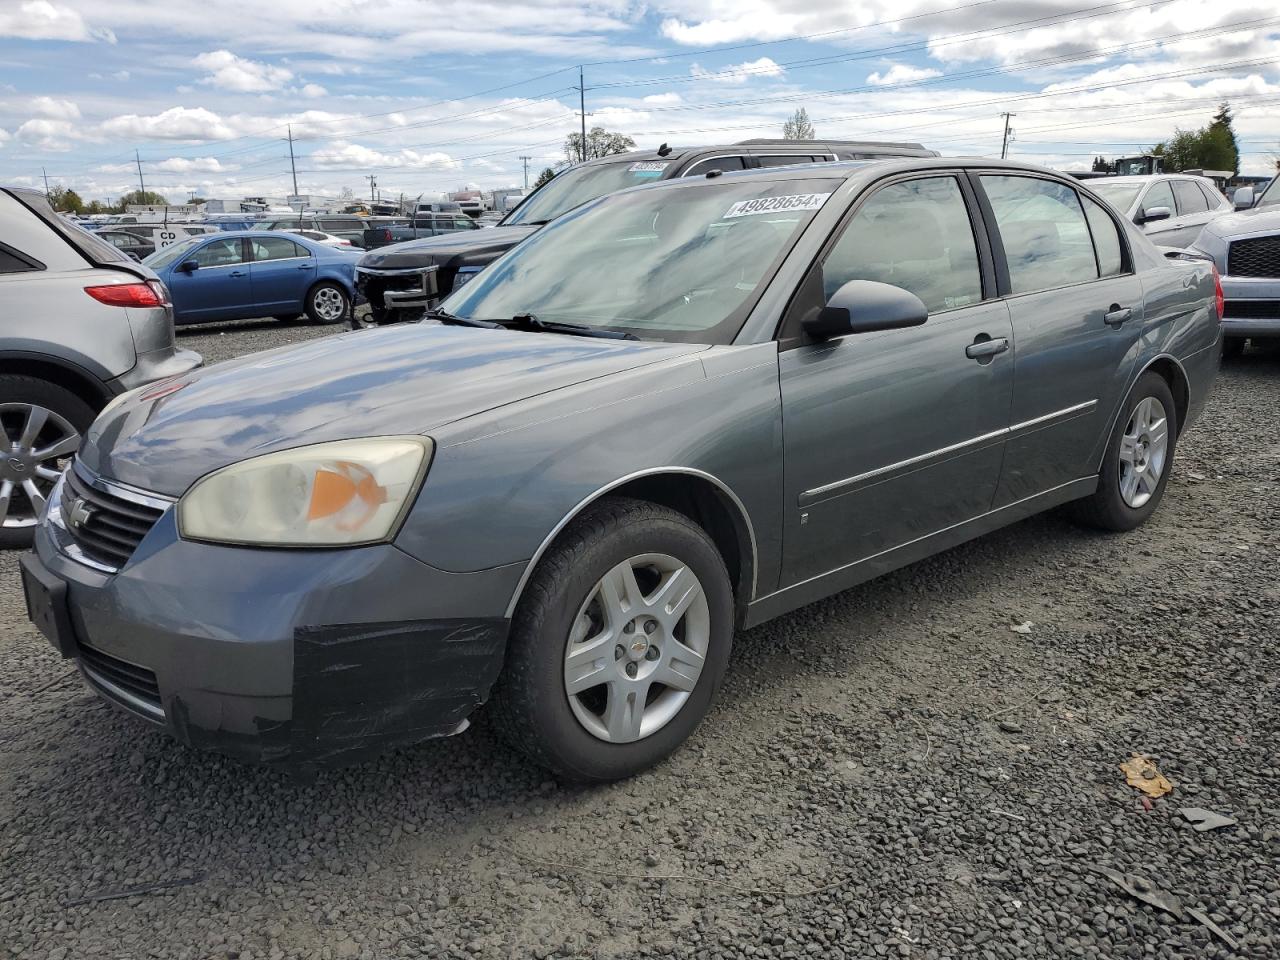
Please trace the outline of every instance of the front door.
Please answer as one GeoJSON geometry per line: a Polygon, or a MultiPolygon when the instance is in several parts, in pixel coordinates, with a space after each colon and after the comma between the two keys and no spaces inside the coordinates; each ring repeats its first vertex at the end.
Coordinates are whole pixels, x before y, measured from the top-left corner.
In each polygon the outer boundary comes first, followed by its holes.
{"type": "Polygon", "coordinates": [[[253,257],[251,269],[252,275],[253,295],[263,314],[270,315],[292,311],[301,312],[305,293],[317,273],[316,258],[308,249],[286,237],[253,237],[249,241],[253,257]]]}
{"type": "Polygon", "coordinates": [[[252,293],[249,267],[246,261],[243,241],[238,237],[215,239],[198,248],[182,261],[195,260],[199,267],[192,271],[172,270],[168,281],[175,306],[175,319],[177,323],[221,319],[236,319],[252,315],[252,293]]]}
{"type": "Polygon", "coordinates": [[[1003,506],[1096,473],[1098,457],[1119,399],[1133,367],[1144,311],[1141,283],[1133,272],[1128,247],[1114,218],[1103,207],[1063,182],[1025,175],[985,174],[976,178],[990,203],[995,223],[993,246],[1004,249],[1002,287],[1007,293],[1016,344],[1014,363],[1015,384],[1008,445],[996,506],[1003,506]]]}
{"type": "Polygon", "coordinates": [[[1013,386],[1014,341],[1007,308],[995,296],[990,271],[984,284],[971,208],[957,175],[915,177],[880,187],[861,203],[817,266],[824,300],[850,279],[867,279],[893,284],[917,294],[931,312],[924,326],[786,346],[779,355],[785,455],[784,587],[874,556],[988,512],[997,488],[1013,386]]]}

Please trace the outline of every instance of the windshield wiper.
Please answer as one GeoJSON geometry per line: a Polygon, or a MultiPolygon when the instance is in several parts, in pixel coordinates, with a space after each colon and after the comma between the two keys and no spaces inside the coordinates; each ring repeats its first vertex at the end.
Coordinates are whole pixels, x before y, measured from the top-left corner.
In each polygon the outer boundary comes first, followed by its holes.
{"type": "Polygon", "coordinates": [[[457,316],[438,308],[426,310],[424,317],[436,320],[444,324],[496,329],[501,329],[504,325],[497,322],[457,316]]]}
{"type": "Polygon", "coordinates": [[[570,335],[623,340],[639,340],[636,336],[626,332],[604,329],[581,324],[542,320],[532,313],[515,314],[510,320],[496,321],[502,326],[539,332],[559,333],[570,335]]]}

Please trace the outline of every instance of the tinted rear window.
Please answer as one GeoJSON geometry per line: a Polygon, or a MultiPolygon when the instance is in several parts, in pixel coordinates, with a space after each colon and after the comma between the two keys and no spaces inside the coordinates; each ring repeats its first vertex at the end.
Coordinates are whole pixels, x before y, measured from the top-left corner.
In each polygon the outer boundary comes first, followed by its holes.
{"type": "Polygon", "coordinates": [[[25,190],[14,190],[12,196],[29,209],[82,255],[89,262],[95,264],[129,264],[133,262],[125,253],[80,227],[68,221],[53,211],[43,195],[25,190]]]}

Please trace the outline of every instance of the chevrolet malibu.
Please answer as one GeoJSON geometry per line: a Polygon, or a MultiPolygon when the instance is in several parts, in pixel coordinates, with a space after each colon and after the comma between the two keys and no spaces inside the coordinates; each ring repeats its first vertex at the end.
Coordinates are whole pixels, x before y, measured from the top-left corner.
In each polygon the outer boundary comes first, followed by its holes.
{"type": "Polygon", "coordinates": [[[1100,529],[1130,531],[1152,516],[1168,483],[1179,435],[1202,408],[1220,359],[1220,304],[1211,263],[1168,259],[1083,185],[1040,168],[1008,163],[916,158],[711,175],[631,189],[576,208],[496,261],[422,323],[357,332],[236,360],[133,392],[103,411],[56,489],[22,571],[31,617],[99,695],[189,744],[256,761],[303,768],[355,761],[381,750],[463,730],[481,703],[526,753],[565,778],[608,781],[648,768],[677,747],[705,717],[726,669],[733,633],[1060,503],[1100,529]]]}

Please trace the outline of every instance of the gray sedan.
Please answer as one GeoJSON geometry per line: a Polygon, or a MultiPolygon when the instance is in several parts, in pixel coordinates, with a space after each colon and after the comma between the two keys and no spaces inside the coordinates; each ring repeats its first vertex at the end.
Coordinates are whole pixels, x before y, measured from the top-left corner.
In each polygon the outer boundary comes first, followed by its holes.
{"type": "Polygon", "coordinates": [[[102,413],[54,494],[23,574],[32,617],[99,695],[192,745],[282,766],[350,762],[394,746],[461,731],[484,701],[518,747],[562,776],[595,781],[625,777],[660,761],[704,718],[725,670],[735,632],[1047,508],[1069,503],[1084,522],[1108,530],[1132,530],[1158,508],[1180,433],[1201,409],[1217,369],[1221,337],[1211,264],[1168,259],[1081,184],[1039,168],[1007,163],[916,158],[711,175],[628,190],[582,206],[526,240],[445,301],[429,322],[364,331],[244,358],[129,395],[102,413]]]}

